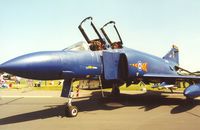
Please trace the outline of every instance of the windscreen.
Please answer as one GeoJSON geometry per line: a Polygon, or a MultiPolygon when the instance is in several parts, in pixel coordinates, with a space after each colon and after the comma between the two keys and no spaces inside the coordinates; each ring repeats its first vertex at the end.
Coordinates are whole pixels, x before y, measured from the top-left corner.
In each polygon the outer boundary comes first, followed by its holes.
{"type": "Polygon", "coordinates": [[[87,43],[83,42],[80,42],[76,43],[62,50],[66,51],[70,51],[68,50],[73,51],[82,51],[89,50],[89,47],[87,43]]]}

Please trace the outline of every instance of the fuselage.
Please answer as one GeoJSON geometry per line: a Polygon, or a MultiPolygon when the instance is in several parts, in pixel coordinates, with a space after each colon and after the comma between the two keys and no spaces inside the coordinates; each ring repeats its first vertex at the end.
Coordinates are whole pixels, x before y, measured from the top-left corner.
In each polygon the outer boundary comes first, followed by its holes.
{"type": "MultiPolygon", "coordinates": [[[[42,80],[52,80],[72,78],[78,78],[82,79],[87,78],[92,78],[96,76],[100,76],[104,74],[103,53],[108,52],[116,53],[125,54],[127,61],[128,78],[133,79],[138,77],[142,77],[143,74],[148,73],[171,74],[177,74],[174,68],[174,64],[168,61],[158,57],[145,53],[124,47],[124,48],[120,49],[97,51],[91,51],[87,50],[79,51],[65,50],[59,51],[55,51],[37,52],[24,55],[13,59],[6,62],[1,65],[1,69],[6,72],[22,77],[26,78],[42,80]]],[[[111,61],[106,61],[109,62],[111,61]]]]}

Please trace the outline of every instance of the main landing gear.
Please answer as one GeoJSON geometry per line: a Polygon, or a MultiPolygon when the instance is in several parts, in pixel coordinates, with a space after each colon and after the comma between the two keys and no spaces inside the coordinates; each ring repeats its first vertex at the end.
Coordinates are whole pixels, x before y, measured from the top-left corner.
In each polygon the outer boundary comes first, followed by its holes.
{"type": "Polygon", "coordinates": [[[65,79],[63,85],[62,94],[61,92],[61,97],[67,97],[68,99],[68,101],[65,108],[65,115],[69,117],[76,117],[78,114],[78,109],[77,107],[72,105],[73,91],[72,85],[73,81],[72,79],[65,79]]]}
{"type": "Polygon", "coordinates": [[[120,90],[117,84],[115,83],[113,83],[111,94],[111,95],[116,97],[120,95],[120,90]]]}

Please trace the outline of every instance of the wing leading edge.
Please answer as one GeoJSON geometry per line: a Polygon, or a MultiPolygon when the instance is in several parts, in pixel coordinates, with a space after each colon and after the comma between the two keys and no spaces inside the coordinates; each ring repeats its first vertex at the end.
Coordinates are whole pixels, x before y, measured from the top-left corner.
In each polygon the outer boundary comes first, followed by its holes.
{"type": "Polygon", "coordinates": [[[200,76],[196,76],[184,75],[178,75],[164,74],[160,74],[148,73],[143,75],[144,78],[157,79],[169,80],[184,81],[200,81],[200,76]]]}

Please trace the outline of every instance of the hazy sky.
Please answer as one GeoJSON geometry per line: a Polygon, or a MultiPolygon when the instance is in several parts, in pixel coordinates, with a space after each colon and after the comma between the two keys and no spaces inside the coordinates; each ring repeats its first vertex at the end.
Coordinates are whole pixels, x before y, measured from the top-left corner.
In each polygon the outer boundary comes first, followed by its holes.
{"type": "Polygon", "coordinates": [[[82,19],[88,16],[92,16],[97,27],[99,28],[109,21],[114,20],[121,34],[125,46],[150,53],[162,57],[170,50],[172,44],[176,44],[180,50],[180,62],[181,66],[191,70],[200,70],[200,0],[97,0],[28,0],[0,0],[0,59],[0,63],[4,62],[10,59],[20,55],[32,52],[48,50],[59,50],[79,41],[84,41],[84,39],[77,28],[82,19]]]}

